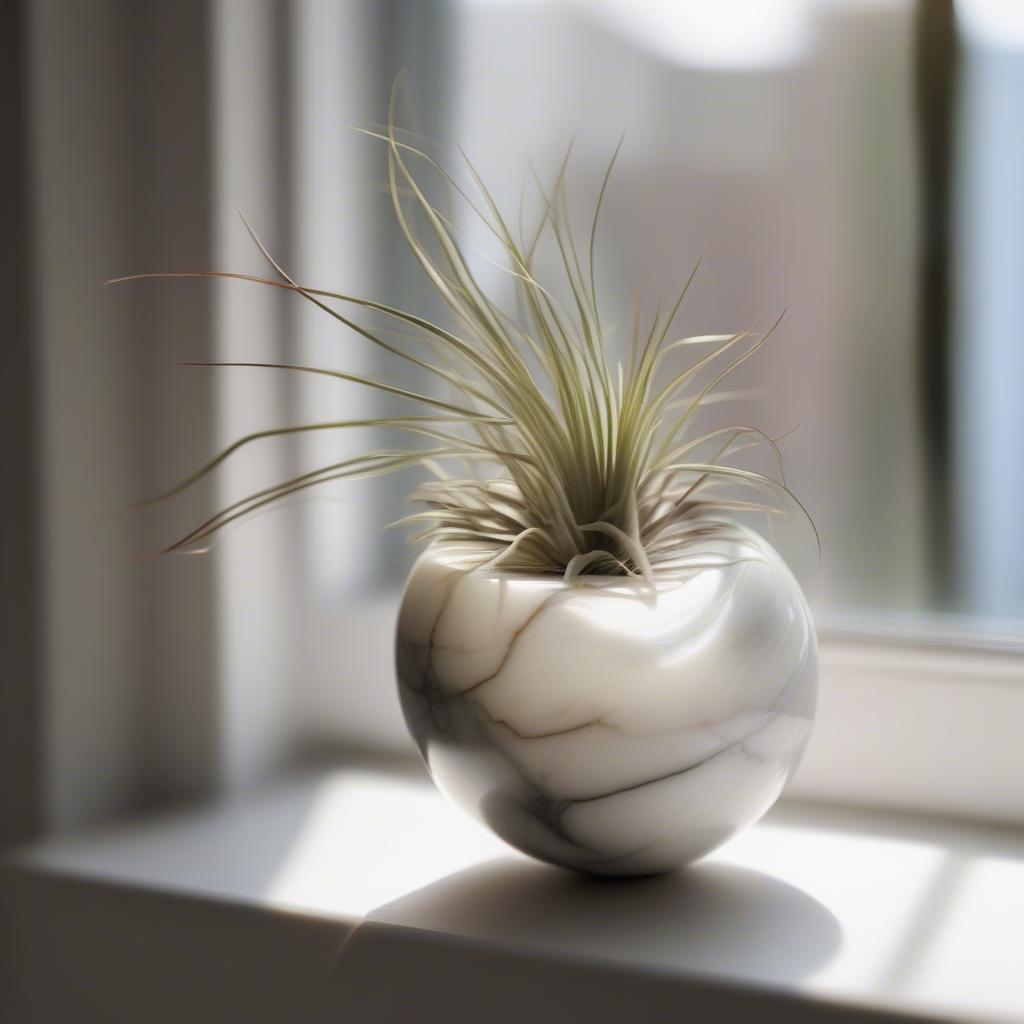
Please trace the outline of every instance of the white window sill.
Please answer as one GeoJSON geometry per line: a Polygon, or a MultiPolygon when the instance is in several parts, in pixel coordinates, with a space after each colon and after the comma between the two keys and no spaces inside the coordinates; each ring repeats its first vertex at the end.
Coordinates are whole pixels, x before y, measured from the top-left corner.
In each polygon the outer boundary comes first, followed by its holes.
{"type": "Polygon", "coordinates": [[[520,858],[444,802],[420,774],[363,766],[299,776],[244,801],[135,823],[28,849],[7,860],[0,876],[0,988],[18,1020],[233,1020],[458,1021],[679,1019],[696,1010],[700,1020],[1024,1020],[1024,832],[791,803],[781,805],[762,822],[686,873],[630,882],[592,882],[520,858]]]}

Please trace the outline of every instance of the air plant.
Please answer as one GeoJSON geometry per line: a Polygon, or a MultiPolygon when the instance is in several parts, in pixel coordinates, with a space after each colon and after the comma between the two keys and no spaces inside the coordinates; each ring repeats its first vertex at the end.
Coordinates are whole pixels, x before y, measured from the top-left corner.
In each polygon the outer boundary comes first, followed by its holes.
{"type": "Polygon", "coordinates": [[[803,509],[785,484],[777,439],[748,424],[700,432],[694,426],[701,407],[721,396],[718,386],[762,346],[776,328],[676,339],[671,330],[697,269],[689,274],[675,302],[643,332],[635,323],[627,360],[611,362],[595,284],[595,252],[600,214],[619,148],[614,151],[601,182],[584,253],[570,230],[566,183],[567,153],[551,189],[536,181],[542,208],[539,224],[530,232],[512,228],[466,154],[462,153],[476,196],[410,136],[395,129],[395,92],[384,127],[364,131],[386,145],[388,190],[398,225],[416,260],[454,319],[450,329],[425,317],[373,300],[299,283],[280,265],[246,223],[252,238],[277,275],[274,279],[224,272],[136,275],[119,281],[150,277],[207,277],[237,279],[294,292],[367,341],[420,370],[447,389],[413,391],[337,369],[279,363],[206,363],[210,366],[255,366],[335,378],[399,397],[419,409],[408,415],[323,422],[260,431],[240,438],[162,498],[181,493],[244,446],[269,437],[315,431],[381,426],[429,439],[430,447],[384,448],[334,462],[252,493],[223,508],[166,550],[201,551],[220,529],[274,503],[329,482],[425,467],[434,478],[415,487],[409,497],[420,509],[399,522],[419,527],[412,539],[464,547],[467,559],[480,568],[532,574],[639,576],[650,582],[656,577],[723,563],[723,555],[708,556],[705,541],[738,535],[737,514],[803,509]],[[452,219],[431,202],[415,168],[432,173],[495,237],[518,298],[515,315],[500,306],[478,282],[452,219]],[[778,478],[732,464],[736,454],[759,445],[770,449],[778,464],[778,478]],[[553,242],[562,280],[546,284],[536,274],[538,249],[553,242]],[[372,329],[354,318],[362,312],[400,323],[404,334],[372,329]]]}

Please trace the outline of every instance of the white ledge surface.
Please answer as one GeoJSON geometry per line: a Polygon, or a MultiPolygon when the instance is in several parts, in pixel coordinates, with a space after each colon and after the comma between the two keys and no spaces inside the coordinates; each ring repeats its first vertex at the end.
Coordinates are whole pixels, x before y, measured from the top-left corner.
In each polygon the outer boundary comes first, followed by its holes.
{"type": "MultiPolygon", "coordinates": [[[[534,863],[513,852],[447,804],[421,776],[366,766],[303,775],[243,801],[129,824],[24,850],[6,862],[6,884],[72,882],[199,898],[209,908],[241,904],[275,917],[321,919],[332,927],[331,970],[344,974],[347,955],[359,953],[359,935],[373,936],[358,970],[367,976],[366,956],[381,958],[380,970],[400,984],[404,958],[452,940],[460,950],[478,948],[545,964],[582,965],[610,976],[678,983],[675,1008],[685,1011],[685,986],[708,983],[721,989],[781,993],[818,1010],[941,1020],[1024,1021],[1024,833],[954,823],[800,805],[781,805],[759,824],[690,869],[668,876],[624,882],[593,881],[534,863]]],[[[344,1019],[389,1020],[384,1008],[376,1016],[362,994],[364,1014],[344,1019]]],[[[346,987],[338,983],[335,996],[344,1003],[346,987]]]]}

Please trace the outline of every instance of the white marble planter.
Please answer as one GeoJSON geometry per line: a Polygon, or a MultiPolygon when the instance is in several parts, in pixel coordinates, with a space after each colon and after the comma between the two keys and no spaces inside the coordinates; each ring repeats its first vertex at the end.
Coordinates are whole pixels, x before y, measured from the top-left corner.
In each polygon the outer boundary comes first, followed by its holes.
{"type": "Polygon", "coordinates": [[[742,561],[659,584],[657,596],[620,578],[584,577],[571,586],[559,578],[465,571],[450,551],[433,547],[418,559],[407,584],[399,617],[397,651],[399,689],[407,724],[439,788],[513,846],[545,861],[595,874],[622,875],[663,872],[700,857],[761,816],[776,800],[808,740],[816,695],[816,641],[805,597],[784,563],[764,540],[751,532],[745,542],[708,542],[705,553],[742,561]]]}

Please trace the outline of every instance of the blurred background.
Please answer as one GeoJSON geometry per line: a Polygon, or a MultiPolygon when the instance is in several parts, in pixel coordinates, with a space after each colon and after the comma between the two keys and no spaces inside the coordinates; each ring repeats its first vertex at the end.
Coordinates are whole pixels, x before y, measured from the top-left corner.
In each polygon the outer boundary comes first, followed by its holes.
{"type": "MultiPolygon", "coordinates": [[[[214,479],[164,507],[131,511],[132,503],[165,489],[239,434],[264,427],[382,412],[390,407],[352,386],[256,371],[175,368],[182,360],[231,359],[318,363],[408,384],[403,368],[293,297],[233,282],[161,281],[102,288],[107,277],[158,270],[268,271],[235,212],[240,208],[297,279],[440,315],[392,222],[381,144],[352,130],[381,123],[394,75],[407,68],[411,101],[400,117],[457,159],[460,145],[513,215],[531,162],[549,174],[574,138],[569,188],[585,224],[609,156],[624,133],[599,240],[605,318],[626,334],[635,308],[650,314],[702,262],[677,326],[686,334],[729,332],[789,311],[770,345],[738,375],[734,387],[758,389],[741,415],[774,434],[798,427],[783,443],[789,482],[813,515],[823,542],[820,569],[805,531],[781,539],[812,594],[823,631],[992,639],[1021,635],[1024,618],[1024,403],[1024,358],[1018,302],[1024,277],[1024,131],[1024,8],[1001,0],[217,0],[199,2],[27,0],[6,5],[3,15],[5,152],[7,359],[3,376],[5,646],[12,679],[0,743],[15,764],[6,832],[23,834],[40,815],[57,830],[145,800],[243,787],[307,746],[402,746],[390,688],[390,633],[397,590],[409,564],[401,536],[380,527],[403,513],[406,479],[356,483],[260,517],[230,533],[209,556],[153,560],[147,555],[250,489],[382,439],[326,436],[253,445],[214,479]]],[[[469,243],[487,246],[483,229],[462,210],[458,221],[469,243]]],[[[479,266],[499,295],[508,283],[479,266]]]]}

